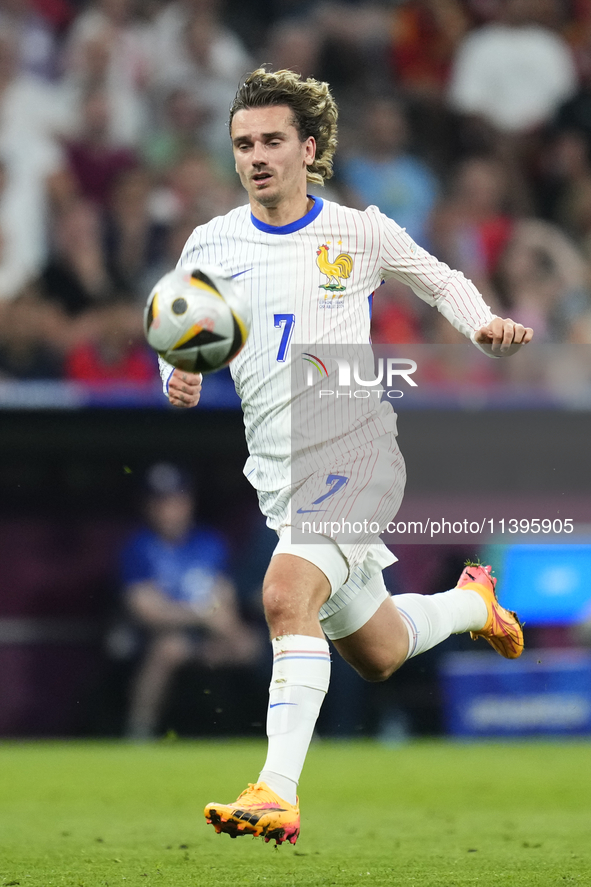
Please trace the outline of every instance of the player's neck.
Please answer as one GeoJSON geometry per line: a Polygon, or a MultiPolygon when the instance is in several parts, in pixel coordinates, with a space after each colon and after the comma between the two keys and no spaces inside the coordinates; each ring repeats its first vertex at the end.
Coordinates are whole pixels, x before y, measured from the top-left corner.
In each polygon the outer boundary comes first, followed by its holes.
{"type": "Polygon", "coordinates": [[[298,196],[292,200],[284,200],[276,206],[270,207],[263,206],[252,198],[250,202],[252,215],[259,221],[271,226],[278,227],[282,227],[297,221],[307,214],[315,202],[305,194],[298,196]]]}

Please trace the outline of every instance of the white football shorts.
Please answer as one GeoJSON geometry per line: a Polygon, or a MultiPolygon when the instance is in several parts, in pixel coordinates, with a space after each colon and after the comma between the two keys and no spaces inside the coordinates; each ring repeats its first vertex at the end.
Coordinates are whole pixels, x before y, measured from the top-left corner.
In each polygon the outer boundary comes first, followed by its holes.
{"type": "Polygon", "coordinates": [[[299,483],[278,491],[258,491],[260,505],[269,526],[277,531],[280,538],[273,554],[289,553],[313,562],[327,577],[331,586],[331,595],[320,611],[321,626],[330,639],[346,637],[364,625],[388,596],[381,573],[384,568],[397,560],[378,536],[397,512],[401,504],[406,477],[404,462],[392,432],[348,454],[346,459],[331,463],[330,468],[315,473],[299,483]]]}

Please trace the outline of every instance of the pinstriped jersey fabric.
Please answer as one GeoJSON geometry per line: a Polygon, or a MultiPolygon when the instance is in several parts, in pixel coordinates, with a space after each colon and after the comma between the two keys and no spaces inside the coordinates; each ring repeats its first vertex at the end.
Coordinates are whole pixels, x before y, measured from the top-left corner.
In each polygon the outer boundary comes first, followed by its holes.
{"type": "MultiPolygon", "coordinates": [[[[473,284],[417,246],[403,229],[372,206],[363,212],[316,198],[312,210],[297,222],[279,229],[264,225],[252,217],[249,206],[242,206],[195,229],[185,246],[179,264],[183,266],[202,263],[220,266],[235,277],[252,307],[252,330],[244,348],[231,364],[231,370],[242,404],[249,455],[244,471],[253,486],[262,491],[278,490],[290,484],[291,442],[291,392],[290,349],[292,345],[340,345],[369,342],[370,327],[369,297],[385,278],[392,277],[410,286],[417,296],[438,309],[461,333],[470,338],[474,331],[494,317],[473,284]]],[[[162,376],[165,384],[172,369],[161,361],[162,376]]]]}

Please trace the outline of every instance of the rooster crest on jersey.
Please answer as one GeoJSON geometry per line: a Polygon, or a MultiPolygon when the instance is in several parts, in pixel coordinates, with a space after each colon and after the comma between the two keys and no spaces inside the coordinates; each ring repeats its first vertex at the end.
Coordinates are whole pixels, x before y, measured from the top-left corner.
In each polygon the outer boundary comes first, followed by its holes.
{"type": "MultiPolygon", "coordinates": [[[[342,279],[348,279],[351,274],[353,266],[353,261],[350,255],[346,253],[340,253],[332,263],[329,259],[329,252],[330,240],[320,246],[317,251],[317,265],[319,269],[327,278],[327,284],[320,284],[320,288],[332,293],[332,299],[338,293],[338,298],[342,298],[342,293],[346,288],[341,282],[342,279]]],[[[324,298],[329,298],[326,294],[324,298]]]]}

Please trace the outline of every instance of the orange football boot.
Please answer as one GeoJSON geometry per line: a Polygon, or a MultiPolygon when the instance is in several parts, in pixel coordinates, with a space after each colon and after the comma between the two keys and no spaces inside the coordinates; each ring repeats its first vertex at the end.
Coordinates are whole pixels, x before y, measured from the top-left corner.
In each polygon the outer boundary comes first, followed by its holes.
{"type": "Polygon", "coordinates": [[[213,824],[217,833],[227,833],[233,838],[243,835],[261,836],[268,842],[274,839],[277,845],[287,841],[295,845],[300,832],[300,815],[298,803],[294,806],[283,800],[263,782],[255,784],[249,784],[247,789],[242,792],[236,802],[226,805],[213,802],[206,806],[204,812],[208,824],[213,824]]]}
{"type": "Polygon", "coordinates": [[[491,575],[492,566],[482,566],[468,562],[457,583],[457,588],[476,591],[483,599],[487,607],[488,617],[484,627],[478,631],[471,631],[472,639],[484,638],[502,657],[509,659],[514,659],[520,656],[524,648],[523,630],[517,614],[502,607],[498,602],[495,589],[497,579],[491,575]]]}

